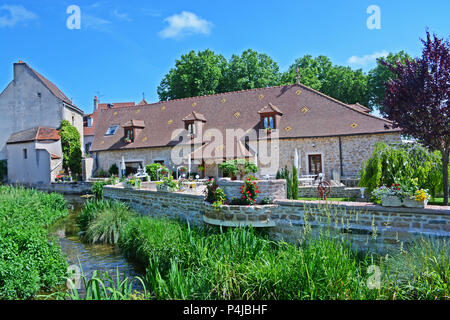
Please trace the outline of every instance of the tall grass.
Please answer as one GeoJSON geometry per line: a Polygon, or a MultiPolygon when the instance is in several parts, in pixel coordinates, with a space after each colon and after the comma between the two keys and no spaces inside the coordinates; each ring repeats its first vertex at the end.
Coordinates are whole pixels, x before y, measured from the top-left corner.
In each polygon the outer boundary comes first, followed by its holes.
{"type": "Polygon", "coordinates": [[[144,281],[139,277],[130,278],[124,276],[120,276],[119,270],[116,270],[115,278],[107,272],[100,274],[95,270],[90,278],[85,275],[81,268],[80,287],[84,288],[84,293],[81,294],[77,288],[76,283],[69,279],[70,289],[63,291],[58,291],[51,294],[38,296],[38,298],[46,300],[50,299],[63,300],[143,300],[149,298],[144,281]],[[144,290],[139,292],[133,289],[133,282],[138,281],[143,289],[144,290]]]}
{"type": "Polygon", "coordinates": [[[49,194],[32,190],[7,186],[0,186],[0,299],[26,299],[31,298],[41,289],[51,289],[63,282],[66,276],[67,264],[62,254],[59,244],[55,239],[51,239],[46,228],[59,218],[68,214],[64,198],[58,194],[49,194]]]}
{"type": "Polygon", "coordinates": [[[83,209],[82,212],[78,218],[78,224],[81,230],[85,231],[83,238],[89,243],[101,243],[114,244],[118,243],[123,227],[127,224],[128,220],[132,218],[135,214],[122,202],[107,200],[100,201],[89,201],[83,209]]]}
{"type": "MultiPolygon", "coordinates": [[[[448,284],[449,274],[449,249],[445,242],[421,240],[404,249],[391,252],[384,257],[369,254],[361,255],[351,249],[351,244],[342,237],[337,237],[327,227],[312,236],[311,227],[305,227],[304,241],[296,245],[283,242],[276,242],[251,228],[230,228],[226,229],[208,228],[199,229],[168,219],[135,216],[121,222],[122,227],[117,229],[119,245],[125,256],[138,262],[146,268],[144,280],[152,298],[161,299],[355,299],[449,299],[450,291],[448,284]],[[375,289],[369,288],[368,283],[373,265],[380,269],[380,287],[375,289]]],[[[90,212],[87,216],[88,226],[95,225],[97,220],[102,220],[102,214],[90,212]]],[[[87,204],[102,212],[106,204],[87,204]]],[[[331,224],[331,216],[324,217],[331,224]]]]}

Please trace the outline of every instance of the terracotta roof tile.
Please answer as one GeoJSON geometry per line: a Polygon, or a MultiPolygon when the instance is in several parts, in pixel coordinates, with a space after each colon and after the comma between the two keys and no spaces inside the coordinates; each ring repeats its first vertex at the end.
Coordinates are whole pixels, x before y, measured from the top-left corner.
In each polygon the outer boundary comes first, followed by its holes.
{"type": "Polygon", "coordinates": [[[59,140],[60,138],[58,130],[54,128],[44,127],[35,127],[12,134],[9,138],[6,143],[9,144],[27,142],[36,141],[36,140],[40,141],[47,140],[59,140]]]}
{"type": "Polygon", "coordinates": [[[279,124],[279,138],[322,137],[331,136],[397,132],[401,129],[392,129],[392,122],[369,114],[330,97],[301,84],[289,85],[217,94],[213,95],[158,102],[144,106],[103,110],[99,111],[97,126],[91,151],[171,146],[179,142],[171,140],[172,132],[176,129],[184,129],[183,119],[194,111],[202,115],[209,121],[204,124],[203,133],[212,128],[225,132],[226,128],[247,130],[261,128],[259,111],[270,103],[283,111],[279,124]],[[146,127],[142,130],[141,135],[149,138],[144,141],[138,138],[134,143],[126,144],[121,142],[124,135],[124,128],[119,128],[113,136],[104,136],[110,125],[119,125],[132,119],[145,120],[146,127]],[[306,105],[308,112],[301,112],[306,105]],[[385,129],[386,125],[391,129],[385,129]],[[138,107],[140,112],[136,113],[138,107]]]}

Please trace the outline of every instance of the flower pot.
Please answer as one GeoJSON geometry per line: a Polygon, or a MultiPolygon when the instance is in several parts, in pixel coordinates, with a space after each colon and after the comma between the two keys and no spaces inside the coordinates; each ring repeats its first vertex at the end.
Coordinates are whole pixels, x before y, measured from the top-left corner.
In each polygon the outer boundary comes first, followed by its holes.
{"type": "Polygon", "coordinates": [[[395,196],[385,196],[387,197],[382,197],[381,202],[382,206],[389,207],[400,207],[402,206],[402,202],[401,199],[395,196]]]}
{"type": "Polygon", "coordinates": [[[162,184],[158,184],[160,185],[157,185],[157,191],[170,192],[170,188],[167,186],[162,184]]]}
{"type": "Polygon", "coordinates": [[[404,200],[403,198],[403,206],[411,208],[425,208],[428,202],[428,199],[427,199],[423,201],[418,201],[414,199],[405,198],[404,200]]]}

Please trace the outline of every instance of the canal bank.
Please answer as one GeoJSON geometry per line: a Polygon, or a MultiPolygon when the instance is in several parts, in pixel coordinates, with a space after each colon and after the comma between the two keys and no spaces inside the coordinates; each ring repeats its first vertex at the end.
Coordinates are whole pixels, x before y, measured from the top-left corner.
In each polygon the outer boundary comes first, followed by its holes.
{"type": "MultiPolygon", "coordinates": [[[[102,244],[87,244],[82,241],[80,229],[77,225],[77,218],[81,212],[86,200],[78,195],[63,195],[68,203],[69,215],[59,220],[49,229],[50,234],[58,238],[60,243],[62,252],[68,262],[69,268],[74,269],[80,268],[87,279],[90,279],[95,271],[100,275],[106,272],[115,280],[118,271],[121,280],[125,277],[132,279],[137,276],[142,276],[144,272],[138,265],[126,260],[117,246],[102,244]]],[[[133,282],[133,290],[142,291],[142,286],[137,280],[133,282]]],[[[79,289],[79,293],[83,294],[85,290],[83,286],[79,289]]]]}

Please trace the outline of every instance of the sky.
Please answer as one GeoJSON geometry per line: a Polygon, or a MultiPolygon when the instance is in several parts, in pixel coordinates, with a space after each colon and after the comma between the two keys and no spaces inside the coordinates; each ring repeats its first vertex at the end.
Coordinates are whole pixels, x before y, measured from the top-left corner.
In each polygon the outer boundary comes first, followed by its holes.
{"type": "Polygon", "coordinates": [[[280,71],[285,71],[298,58],[307,54],[328,56],[334,64],[345,65],[367,72],[376,65],[376,58],[391,52],[405,51],[414,57],[421,55],[421,38],[425,37],[426,28],[442,37],[450,37],[450,0],[397,0],[393,1],[375,0],[323,0],[319,1],[287,0],[270,1],[266,0],[191,1],[117,0],[100,1],[54,0],[0,0],[0,92],[13,78],[13,63],[22,60],[53,82],[79,107],[87,113],[92,112],[94,96],[98,96],[102,103],[133,101],[138,102],[144,97],[149,102],[158,102],[157,88],[163,78],[181,55],[192,50],[203,50],[208,48],[229,58],[249,48],[269,55],[280,65],[280,71]]]}

